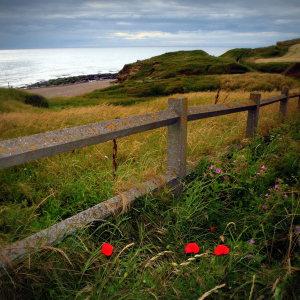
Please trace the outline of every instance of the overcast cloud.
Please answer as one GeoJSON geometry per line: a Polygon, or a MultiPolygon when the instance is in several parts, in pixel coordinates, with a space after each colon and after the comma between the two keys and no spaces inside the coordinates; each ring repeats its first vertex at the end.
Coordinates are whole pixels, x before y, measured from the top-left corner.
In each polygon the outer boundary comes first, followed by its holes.
{"type": "Polygon", "coordinates": [[[48,0],[0,0],[0,49],[25,48],[81,47],[160,46],[219,47],[254,47],[272,44],[276,41],[300,37],[300,0],[253,0],[249,1],[235,0],[231,1],[205,0],[194,1],[190,0],[150,0],[146,1],[128,0],[48,0]]]}

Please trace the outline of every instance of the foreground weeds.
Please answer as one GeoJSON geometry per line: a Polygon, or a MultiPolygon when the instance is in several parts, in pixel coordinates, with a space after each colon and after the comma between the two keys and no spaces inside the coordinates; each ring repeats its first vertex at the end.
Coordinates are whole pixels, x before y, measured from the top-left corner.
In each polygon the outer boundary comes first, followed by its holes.
{"type": "Polygon", "coordinates": [[[128,212],[99,222],[88,228],[69,237],[54,247],[45,247],[37,254],[27,257],[24,262],[17,264],[6,270],[0,280],[1,299],[27,299],[31,298],[64,299],[197,299],[206,292],[220,285],[226,284],[208,297],[212,299],[297,299],[299,295],[299,233],[296,226],[300,223],[299,190],[299,123],[293,122],[285,125],[253,140],[233,143],[214,160],[202,159],[195,170],[185,181],[183,193],[175,197],[168,189],[158,194],[139,199],[128,212]],[[200,257],[191,260],[182,252],[186,242],[196,242],[201,246],[200,257]],[[115,246],[115,252],[109,259],[101,255],[99,249],[103,242],[109,242],[115,246]],[[229,255],[218,257],[212,254],[213,247],[221,243],[227,244],[231,250],[229,255]]]}

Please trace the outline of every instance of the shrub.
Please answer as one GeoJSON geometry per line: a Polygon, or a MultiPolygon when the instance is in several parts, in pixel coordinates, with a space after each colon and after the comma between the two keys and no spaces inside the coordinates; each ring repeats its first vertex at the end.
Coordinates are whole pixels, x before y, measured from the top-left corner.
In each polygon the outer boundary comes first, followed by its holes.
{"type": "Polygon", "coordinates": [[[31,106],[43,107],[48,108],[49,106],[47,99],[39,95],[34,94],[30,94],[25,91],[17,89],[9,88],[0,88],[0,101],[6,102],[13,101],[18,101],[23,103],[33,105],[31,106]]]}
{"type": "Polygon", "coordinates": [[[292,64],[288,63],[253,63],[248,65],[250,66],[254,69],[261,72],[274,73],[282,73],[292,64]]]}
{"type": "Polygon", "coordinates": [[[31,94],[26,94],[24,98],[24,103],[39,107],[43,107],[48,108],[49,106],[49,105],[46,99],[43,97],[39,95],[31,94]]]}

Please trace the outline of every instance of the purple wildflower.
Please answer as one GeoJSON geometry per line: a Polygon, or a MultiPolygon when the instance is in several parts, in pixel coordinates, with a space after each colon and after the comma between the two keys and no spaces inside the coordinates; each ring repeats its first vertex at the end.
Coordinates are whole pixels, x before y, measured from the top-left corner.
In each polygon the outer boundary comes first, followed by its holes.
{"type": "Polygon", "coordinates": [[[223,172],[220,168],[216,168],[215,171],[215,173],[220,174],[223,172]]]}
{"type": "Polygon", "coordinates": [[[279,190],[280,189],[280,185],[279,184],[275,184],[274,187],[275,190],[279,190]]]}
{"type": "Polygon", "coordinates": [[[257,242],[252,238],[247,242],[250,244],[255,244],[257,242]]]}

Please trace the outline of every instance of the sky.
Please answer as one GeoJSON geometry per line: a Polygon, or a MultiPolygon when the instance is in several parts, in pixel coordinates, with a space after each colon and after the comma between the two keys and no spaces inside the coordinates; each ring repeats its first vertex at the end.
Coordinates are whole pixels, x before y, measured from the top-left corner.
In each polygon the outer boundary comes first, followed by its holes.
{"type": "Polygon", "coordinates": [[[0,0],[0,49],[48,48],[81,47],[169,47],[219,47],[224,48],[247,47],[256,47],[274,44],[277,41],[300,37],[300,0],[233,0],[229,1],[209,0],[146,0],[142,1],[132,0],[6,0],[0,0]]]}

